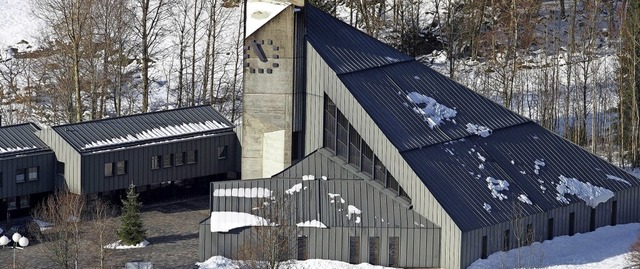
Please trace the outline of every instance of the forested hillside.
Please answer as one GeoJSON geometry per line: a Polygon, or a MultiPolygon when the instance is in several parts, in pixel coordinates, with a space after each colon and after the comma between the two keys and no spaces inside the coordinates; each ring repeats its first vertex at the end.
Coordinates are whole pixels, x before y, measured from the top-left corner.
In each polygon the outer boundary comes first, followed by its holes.
{"type": "MultiPolygon", "coordinates": [[[[533,120],[601,156],[628,168],[640,165],[640,109],[638,93],[640,65],[640,3],[629,0],[552,0],[544,1],[508,0],[311,0],[314,4],[346,22],[421,60],[426,64],[495,101],[533,120]]],[[[35,121],[45,124],[56,124],[177,107],[211,103],[234,121],[240,120],[242,88],[242,5],[232,0],[29,0],[27,5],[8,0],[0,0],[1,29],[19,29],[0,34],[0,95],[3,124],[35,121]]]]}

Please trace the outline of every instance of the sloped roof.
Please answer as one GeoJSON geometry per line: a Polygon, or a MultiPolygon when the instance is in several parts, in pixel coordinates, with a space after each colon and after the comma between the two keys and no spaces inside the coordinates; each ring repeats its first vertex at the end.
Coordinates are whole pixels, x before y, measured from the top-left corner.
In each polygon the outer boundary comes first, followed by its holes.
{"type": "Polygon", "coordinates": [[[8,157],[18,155],[27,154],[44,150],[49,150],[49,147],[35,135],[35,131],[39,130],[39,127],[32,123],[27,123],[25,124],[13,125],[0,127],[0,157],[8,157]]]}
{"type": "Polygon", "coordinates": [[[104,150],[148,143],[179,139],[190,138],[196,136],[216,133],[233,129],[233,124],[226,119],[209,105],[199,106],[153,112],[120,117],[55,126],[51,128],[56,132],[77,151],[83,153],[104,150]]]}
{"type": "Polygon", "coordinates": [[[324,148],[319,148],[299,161],[272,177],[279,178],[301,178],[306,175],[312,175],[325,176],[328,178],[355,179],[363,179],[368,178],[366,175],[351,166],[346,164],[346,162],[324,148]]]}
{"type": "MultiPolygon", "coordinates": [[[[640,185],[640,180],[521,116],[491,101],[352,27],[313,7],[306,6],[307,40],[335,73],[341,81],[392,143],[461,230],[467,231],[507,221],[513,217],[513,201],[523,205],[523,213],[529,215],[565,205],[557,189],[560,185],[561,177],[574,178],[588,185],[602,187],[614,192],[640,185]],[[437,127],[430,123],[433,119],[423,113],[428,102],[415,102],[417,96],[429,100],[436,109],[444,109],[449,114],[437,127]],[[488,137],[479,137],[468,125],[486,127],[494,132],[488,137]],[[492,186],[503,182],[509,183],[508,190],[498,191],[497,196],[504,195],[507,199],[499,200],[492,191],[492,186]],[[518,197],[525,201],[530,200],[531,204],[519,201],[518,197]]],[[[583,202],[573,195],[565,194],[568,203],[583,202]]]]}
{"type": "Polygon", "coordinates": [[[291,219],[292,226],[298,223],[316,220],[328,227],[359,227],[366,228],[370,227],[411,228],[438,228],[437,226],[414,211],[407,208],[407,205],[394,196],[371,181],[365,180],[333,179],[322,180],[318,174],[315,180],[302,180],[302,178],[279,178],[212,182],[211,210],[215,212],[242,212],[260,216],[260,210],[268,206],[273,198],[283,197],[294,199],[290,206],[295,209],[295,215],[291,219]]]}

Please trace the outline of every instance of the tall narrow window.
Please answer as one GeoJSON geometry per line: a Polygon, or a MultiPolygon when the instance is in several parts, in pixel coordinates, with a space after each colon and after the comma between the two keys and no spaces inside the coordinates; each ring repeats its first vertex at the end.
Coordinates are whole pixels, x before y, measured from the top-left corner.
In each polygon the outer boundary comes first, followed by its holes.
{"type": "Polygon", "coordinates": [[[534,241],[534,232],[532,224],[527,224],[526,227],[525,242],[526,240],[525,245],[529,245],[533,243],[534,241]]]}
{"type": "Polygon", "coordinates": [[[166,168],[171,167],[172,165],[172,154],[164,154],[162,159],[163,163],[163,167],[166,168]]]}
{"type": "Polygon", "coordinates": [[[16,175],[15,179],[16,183],[21,183],[25,182],[25,169],[17,169],[16,171],[16,175]]]}
{"type": "Polygon", "coordinates": [[[554,218],[550,218],[548,219],[547,230],[547,239],[549,240],[553,239],[554,235],[554,218]]]}
{"type": "Polygon", "coordinates": [[[361,169],[362,171],[370,176],[373,176],[373,162],[374,156],[373,152],[369,146],[363,141],[362,142],[362,165],[361,169]]]}
{"type": "Polygon", "coordinates": [[[589,223],[590,231],[594,231],[595,230],[596,222],[596,217],[595,219],[596,214],[596,210],[595,208],[591,208],[590,212],[590,216],[589,223]]]}
{"type": "Polygon", "coordinates": [[[369,263],[373,265],[379,265],[380,263],[379,255],[380,249],[380,238],[377,236],[373,237],[369,237],[369,263]]]}
{"type": "Polygon", "coordinates": [[[127,172],[127,161],[118,161],[116,164],[116,169],[117,175],[125,175],[127,172]]]}
{"type": "Polygon", "coordinates": [[[411,198],[409,196],[401,186],[399,186],[399,196],[407,199],[410,204],[411,202],[411,198]]]}
{"type": "Polygon", "coordinates": [[[481,257],[482,259],[486,259],[487,257],[487,247],[488,243],[487,240],[487,236],[483,236],[482,239],[481,253],[481,257]]]}
{"type": "Polygon", "coordinates": [[[614,226],[617,224],[617,201],[613,200],[615,201],[612,201],[611,216],[611,225],[614,226]]]}
{"type": "Polygon", "coordinates": [[[219,160],[226,159],[228,154],[228,146],[226,145],[222,146],[218,146],[217,151],[219,160]]]}
{"type": "Polygon", "coordinates": [[[298,235],[297,246],[297,259],[300,260],[307,260],[308,258],[308,247],[307,245],[308,241],[308,237],[304,235],[300,235],[299,237],[298,235]]]}
{"type": "Polygon", "coordinates": [[[386,168],[378,158],[377,156],[374,156],[374,180],[382,184],[384,187],[388,187],[388,186],[386,182],[386,168]]]}
{"type": "Polygon", "coordinates": [[[569,235],[571,236],[575,234],[575,212],[571,212],[569,215],[569,235]]]}
{"type": "Polygon", "coordinates": [[[350,125],[349,130],[349,145],[350,143],[349,152],[349,163],[355,166],[355,167],[360,168],[360,164],[361,152],[360,148],[361,138],[360,136],[354,128],[350,125]]]}
{"type": "Polygon", "coordinates": [[[186,163],[189,164],[193,164],[197,162],[197,155],[198,151],[196,150],[192,150],[194,151],[187,151],[187,159],[186,163]]]}
{"type": "Polygon", "coordinates": [[[351,236],[350,238],[349,236],[349,252],[350,254],[349,259],[349,263],[353,264],[357,264],[361,263],[360,254],[360,237],[355,236],[351,236]]]}
{"type": "Polygon", "coordinates": [[[392,267],[396,267],[398,266],[399,252],[399,237],[393,236],[395,237],[389,237],[389,266],[392,267]]]}
{"type": "Polygon", "coordinates": [[[184,165],[184,152],[180,152],[175,154],[174,155],[174,160],[175,166],[180,166],[184,165]]]}
{"type": "Polygon", "coordinates": [[[39,168],[37,167],[30,167],[32,168],[28,168],[28,181],[34,181],[38,180],[38,172],[39,168]]]}
{"type": "Polygon", "coordinates": [[[392,174],[387,171],[387,187],[392,190],[398,195],[399,195],[399,184],[392,174]]]}
{"type": "Polygon", "coordinates": [[[114,175],[113,164],[112,162],[106,162],[104,166],[104,176],[106,177],[110,177],[114,175]]]}
{"type": "Polygon", "coordinates": [[[510,246],[510,230],[508,229],[504,231],[503,242],[503,250],[505,251],[509,250],[510,246]]]}
{"type": "Polygon", "coordinates": [[[336,111],[337,109],[334,103],[325,95],[325,102],[324,106],[325,110],[324,117],[324,147],[334,152],[336,151],[336,146],[335,142],[336,136],[336,111]]]}
{"type": "Polygon", "coordinates": [[[159,169],[160,167],[160,156],[152,156],[151,161],[151,168],[152,170],[159,169]]]}
{"type": "Polygon", "coordinates": [[[348,160],[348,147],[349,149],[348,140],[348,127],[349,123],[345,116],[339,111],[337,111],[337,119],[338,125],[337,132],[337,136],[336,155],[340,157],[344,160],[348,160]]]}

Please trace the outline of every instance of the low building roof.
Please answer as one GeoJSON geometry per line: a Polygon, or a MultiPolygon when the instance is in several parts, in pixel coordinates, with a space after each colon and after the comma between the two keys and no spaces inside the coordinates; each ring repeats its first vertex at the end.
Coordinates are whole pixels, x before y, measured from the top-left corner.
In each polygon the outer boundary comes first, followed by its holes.
{"type": "Polygon", "coordinates": [[[0,158],[5,158],[14,156],[28,154],[45,150],[49,150],[49,147],[35,135],[35,131],[39,130],[38,126],[32,123],[26,123],[24,124],[5,126],[0,127],[0,158]]]}
{"type": "Polygon", "coordinates": [[[57,133],[77,151],[82,153],[99,151],[125,147],[135,145],[189,138],[231,130],[235,126],[209,105],[198,106],[131,115],[127,116],[55,126],[51,128],[57,133]]]}

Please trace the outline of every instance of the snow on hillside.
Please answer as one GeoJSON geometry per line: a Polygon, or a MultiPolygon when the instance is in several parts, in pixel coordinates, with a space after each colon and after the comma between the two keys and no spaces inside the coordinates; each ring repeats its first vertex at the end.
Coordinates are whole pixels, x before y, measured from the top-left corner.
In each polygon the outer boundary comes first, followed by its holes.
{"type": "Polygon", "coordinates": [[[602,227],[593,232],[571,236],[561,236],[541,243],[536,242],[531,245],[511,250],[507,252],[500,252],[492,254],[486,259],[478,259],[468,269],[503,268],[554,268],[558,269],[593,268],[623,268],[630,265],[625,258],[630,246],[638,236],[640,227],[639,223],[602,227]]]}
{"type": "MultiPolygon", "coordinates": [[[[314,259],[309,260],[301,261],[292,261],[286,262],[286,268],[295,269],[331,269],[335,268],[354,269],[382,269],[389,268],[391,267],[375,266],[367,263],[363,263],[356,265],[338,261],[314,259]]],[[[235,261],[221,256],[215,256],[204,262],[195,264],[201,269],[234,269],[243,268],[242,262],[235,261]]]]}
{"type": "Polygon", "coordinates": [[[31,1],[4,0],[0,0],[0,47],[3,53],[8,46],[14,46],[23,40],[27,41],[32,45],[35,43],[37,35],[41,28],[39,20],[35,18],[31,11],[31,1]]]}

